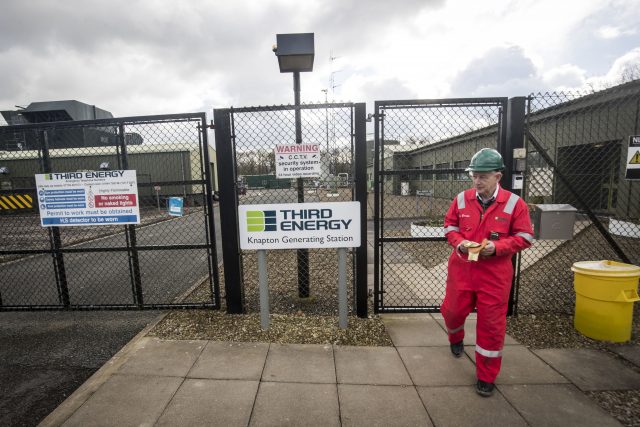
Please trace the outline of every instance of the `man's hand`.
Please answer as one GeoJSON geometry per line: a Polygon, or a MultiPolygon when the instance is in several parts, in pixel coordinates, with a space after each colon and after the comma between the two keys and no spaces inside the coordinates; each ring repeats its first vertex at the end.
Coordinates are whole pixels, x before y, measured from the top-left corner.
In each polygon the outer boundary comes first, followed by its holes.
{"type": "Polygon", "coordinates": [[[488,241],[485,247],[484,247],[480,253],[480,255],[485,256],[492,256],[495,252],[495,246],[493,242],[492,241],[488,241]]]}
{"type": "Polygon", "coordinates": [[[468,247],[467,245],[472,242],[467,240],[463,240],[457,247],[457,250],[461,252],[462,253],[467,254],[468,252],[468,247]]]}

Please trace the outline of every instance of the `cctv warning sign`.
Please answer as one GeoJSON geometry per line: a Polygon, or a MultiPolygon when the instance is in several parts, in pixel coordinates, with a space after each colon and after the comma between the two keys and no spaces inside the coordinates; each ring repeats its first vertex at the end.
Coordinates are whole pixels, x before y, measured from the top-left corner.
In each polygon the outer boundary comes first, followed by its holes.
{"type": "Polygon", "coordinates": [[[294,145],[276,145],[275,150],[275,156],[276,174],[277,178],[310,178],[319,177],[321,173],[321,161],[319,144],[296,144],[294,145]]]}
{"type": "Polygon", "coordinates": [[[629,146],[627,156],[626,174],[625,177],[628,180],[640,180],[640,135],[629,136],[629,146]]]}

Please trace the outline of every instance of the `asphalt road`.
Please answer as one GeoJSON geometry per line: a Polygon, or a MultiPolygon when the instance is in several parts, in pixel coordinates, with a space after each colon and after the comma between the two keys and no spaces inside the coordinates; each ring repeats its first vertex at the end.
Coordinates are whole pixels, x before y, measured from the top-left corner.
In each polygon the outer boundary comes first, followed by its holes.
{"type": "Polygon", "coordinates": [[[0,312],[0,426],[35,426],[150,322],[160,315],[159,311],[50,311],[46,312],[0,312]]]}

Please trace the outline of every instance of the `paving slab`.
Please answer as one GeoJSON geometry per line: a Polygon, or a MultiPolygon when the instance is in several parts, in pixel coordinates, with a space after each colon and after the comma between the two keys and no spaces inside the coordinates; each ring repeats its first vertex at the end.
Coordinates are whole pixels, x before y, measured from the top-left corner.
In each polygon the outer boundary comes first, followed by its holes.
{"type": "Polygon", "coordinates": [[[335,346],[334,350],[335,358],[335,365],[338,383],[381,385],[412,385],[412,382],[395,347],[369,347],[347,346],[335,346]]]}
{"type": "Polygon", "coordinates": [[[601,351],[589,349],[543,349],[534,351],[541,358],[566,377],[583,391],[640,389],[640,375],[612,356],[601,351]]]}
{"type": "Polygon", "coordinates": [[[395,346],[439,346],[449,345],[448,339],[446,333],[440,325],[430,316],[429,317],[403,318],[392,318],[383,317],[382,319],[386,329],[390,336],[395,346]]]}
{"type": "Polygon", "coordinates": [[[599,427],[612,426],[621,426],[616,420],[600,408],[597,403],[590,399],[572,384],[546,385],[500,385],[500,391],[505,397],[531,425],[560,426],[574,425],[599,427]]]}
{"type": "MultiPolygon", "coordinates": [[[[465,344],[470,345],[475,345],[476,341],[476,334],[477,320],[474,316],[474,318],[468,318],[465,322],[465,335],[464,340],[465,344]]],[[[506,334],[504,344],[507,345],[515,345],[519,344],[514,338],[506,334]]],[[[446,331],[446,326],[443,318],[437,319],[440,326],[446,331]]]]}
{"type": "Polygon", "coordinates": [[[614,352],[626,359],[628,361],[639,367],[640,367],[640,345],[631,345],[615,346],[613,345],[608,348],[614,352]]]}
{"type": "Polygon", "coordinates": [[[160,426],[211,426],[215,425],[222,426],[248,426],[253,406],[258,389],[259,381],[196,379],[186,379],[166,408],[164,412],[155,425],[160,426]]]}
{"type": "MultiPolygon", "coordinates": [[[[503,348],[503,354],[501,370],[496,380],[496,384],[549,384],[568,383],[569,381],[553,369],[525,347],[520,345],[510,345],[503,348]]],[[[475,346],[465,346],[465,351],[475,363],[475,346]]]]}
{"type": "Polygon", "coordinates": [[[457,358],[452,355],[448,346],[446,347],[399,347],[398,351],[414,384],[424,386],[465,385],[472,385],[476,383],[475,365],[471,361],[467,355],[457,358]]]}
{"type": "Polygon", "coordinates": [[[155,338],[143,338],[141,344],[118,371],[121,373],[143,375],[175,376],[182,377],[186,376],[207,343],[206,341],[162,340],[155,338]]]}
{"type": "Polygon", "coordinates": [[[263,381],[299,382],[312,383],[336,383],[335,367],[333,357],[333,349],[331,345],[294,344],[271,344],[268,353],[262,378],[263,381]]]}
{"type": "Polygon", "coordinates": [[[251,426],[339,426],[340,422],[337,389],[336,384],[316,384],[269,382],[261,382],[259,388],[250,422],[251,426]]]}
{"type": "Polygon", "coordinates": [[[433,422],[437,426],[527,426],[526,422],[497,390],[491,398],[480,397],[475,391],[475,386],[450,386],[446,387],[417,387],[418,392],[433,422]]]}
{"type": "Polygon", "coordinates": [[[429,426],[433,425],[417,392],[414,387],[391,386],[353,385],[339,384],[338,390],[340,405],[341,420],[343,426],[379,426],[383,427],[392,426],[429,426]]]}
{"type": "Polygon", "coordinates": [[[188,374],[189,378],[230,379],[260,380],[265,364],[267,354],[269,347],[269,343],[249,343],[227,342],[209,342],[204,349],[188,374]]]}
{"type": "Polygon", "coordinates": [[[114,374],[62,425],[67,427],[76,426],[127,426],[152,425],[160,416],[164,408],[171,399],[182,382],[183,378],[173,377],[126,375],[114,374]]]}

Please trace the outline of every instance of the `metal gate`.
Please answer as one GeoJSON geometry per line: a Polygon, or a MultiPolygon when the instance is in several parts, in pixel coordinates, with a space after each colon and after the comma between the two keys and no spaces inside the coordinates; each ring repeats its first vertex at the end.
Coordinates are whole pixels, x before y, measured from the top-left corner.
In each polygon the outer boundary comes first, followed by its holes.
{"type": "Polygon", "coordinates": [[[640,134],[640,81],[634,81],[597,92],[554,92],[533,94],[527,98],[526,127],[527,158],[524,197],[527,204],[571,204],[577,211],[572,240],[535,240],[532,248],[522,252],[516,301],[519,313],[553,312],[558,313],[573,313],[575,306],[575,295],[571,265],[578,261],[607,259],[640,265],[640,253],[638,245],[640,237],[640,181],[626,178],[626,170],[632,161],[628,155],[630,138],[640,134]]]}
{"type": "Polygon", "coordinates": [[[208,143],[205,113],[195,113],[66,122],[56,122],[0,127],[0,207],[0,309],[104,309],[182,307],[219,307],[218,279],[212,197],[215,182],[212,174],[213,152],[208,143]],[[34,174],[120,169],[136,170],[141,223],[137,225],[41,227],[34,174]],[[184,216],[169,216],[166,204],[170,196],[182,197],[185,204],[184,216]]]}
{"type": "MultiPolygon", "coordinates": [[[[225,287],[228,312],[259,312],[259,295],[256,251],[243,251],[239,248],[237,212],[239,204],[259,204],[320,202],[361,201],[362,234],[366,226],[365,127],[365,104],[328,103],[296,106],[252,107],[214,110],[218,163],[226,166],[220,169],[220,195],[225,287]],[[275,162],[275,144],[301,144],[316,144],[320,145],[321,175],[316,178],[285,179],[276,177],[275,162]]],[[[337,254],[335,249],[299,249],[295,250],[270,250],[267,255],[271,311],[277,313],[337,314],[337,254]]],[[[366,241],[362,246],[349,251],[348,260],[352,267],[347,275],[352,284],[349,290],[350,305],[359,316],[366,316],[367,304],[366,241]]]]}
{"type": "Polygon", "coordinates": [[[451,250],[444,236],[443,218],[454,196],[471,185],[470,178],[464,170],[473,154],[481,148],[488,147],[503,151],[505,143],[507,98],[459,99],[395,101],[379,101],[375,103],[375,150],[369,172],[373,179],[374,202],[374,305],[376,312],[407,311],[433,312],[438,310],[444,296],[447,271],[447,260],[451,250]]]}

